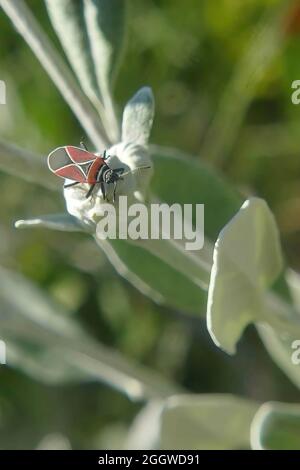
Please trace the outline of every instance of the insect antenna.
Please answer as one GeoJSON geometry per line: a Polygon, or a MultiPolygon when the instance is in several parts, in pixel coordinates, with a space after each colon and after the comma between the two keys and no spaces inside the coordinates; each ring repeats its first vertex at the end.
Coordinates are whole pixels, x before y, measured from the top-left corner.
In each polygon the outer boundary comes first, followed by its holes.
{"type": "Polygon", "coordinates": [[[123,172],[121,176],[123,177],[129,174],[131,174],[139,171],[141,170],[148,169],[152,168],[149,166],[142,166],[133,170],[128,171],[124,173],[123,172]]]}
{"type": "Polygon", "coordinates": [[[84,150],[88,151],[87,147],[83,141],[84,140],[80,141],[80,147],[84,150]]]}
{"type": "Polygon", "coordinates": [[[88,192],[87,192],[85,197],[88,198],[92,195],[93,192],[96,185],[94,184],[92,184],[89,189],[88,192]]]}
{"type": "Polygon", "coordinates": [[[115,180],[114,184],[113,197],[113,202],[115,202],[116,198],[116,191],[117,187],[117,183],[115,180]]]}

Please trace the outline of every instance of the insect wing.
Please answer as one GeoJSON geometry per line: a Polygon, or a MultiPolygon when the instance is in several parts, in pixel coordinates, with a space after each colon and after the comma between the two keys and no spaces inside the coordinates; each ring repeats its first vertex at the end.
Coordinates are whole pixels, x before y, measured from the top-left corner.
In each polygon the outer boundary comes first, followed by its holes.
{"type": "Polygon", "coordinates": [[[66,179],[70,179],[74,181],[83,183],[87,182],[87,178],[88,170],[91,164],[97,157],[93,154],[84,150],[78,148],[76,147],[69,146],[65,147],[59,147],[49,154],[48,159],[48,166],[51,171],[58,176],[66,179]]]}
{"type": "Polygon", "coordinates": [[[77,182],[86,182],[86,174],[83,169],[78,165],[74,164],[65,148],[67,147],[59,147],[50,153],[48,157],[48,166],[51,171],[58,176],[66,179],[70,179],[77,182]]]}
{"type": "Polygon", "coordinates": [[[86,181],[90,184],[97,184],[97,175],[101,167],[101,166],[105,164],[105,160],[101,157],[80,148],[68,146],[66,150],[71,159],[78,165],[80,165],[80,169],[85,173],[86,177],[86,181]]]}
{"type": "Polygon", "coordinates": [[[67,146],[65,147],[64,147],[67,154],[73,163],[81,165],[81,164],[90,163],[94,161],[97,157],[96,155],[88,151],[78,147],[72,146],[67,146]]]}
{"type": "Polygon", "coordinates": [[[104,159],[86,150],[73,146],[66,146],[64,147],[60,147],[51,152],[48,157],[48,167],[53,173],[60,177],[82,183],[87,183],[94,184],[97,182],[96,177],[100,167],[105,163],[104,159]]]}
{"type": "Polygon", "coordinates": [[[73,163],[68,154],[66,151],[65,147],[59,147],[51,152],[48,156],[48,166],[50,170],[54,173],[61,168],[62,168],[73,163]]]}

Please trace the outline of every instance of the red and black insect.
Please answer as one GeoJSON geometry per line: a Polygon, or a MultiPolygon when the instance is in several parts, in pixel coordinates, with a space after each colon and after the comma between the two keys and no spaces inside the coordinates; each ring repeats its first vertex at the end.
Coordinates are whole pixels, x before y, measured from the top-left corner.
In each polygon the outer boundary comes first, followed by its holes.
{"type": "MultiPolygon", "coordinates": [[[[88,151],[85,145],[81,141],[80,146],[82,147],[68,146],[60,147],[51,152],[48,157],[48,168],[55,174],[63,178],[73,180],[73,183],[64,184],[65,188],[73,186],[82,183],[89,183],[90,187],[86,195],[87,199],[91,195],[96,185],[100,184],[101,191],[105,200],[107,195],[106,188],[107,184],[114,184],[113,199],[114,201],[117,183],[124,176],[130,172],[124,173],[124,168],[111,169],[108,165],[106,161],[108,157],[105,150],[102,156],[98,156],[88,151]]],[[[151,167],[142,167],[146,169],[151,167]]]]}

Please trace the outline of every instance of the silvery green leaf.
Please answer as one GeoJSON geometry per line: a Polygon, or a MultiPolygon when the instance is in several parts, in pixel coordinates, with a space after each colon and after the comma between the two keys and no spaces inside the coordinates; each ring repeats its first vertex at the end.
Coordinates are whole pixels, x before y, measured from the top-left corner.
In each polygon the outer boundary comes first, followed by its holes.
{"type": "Polygon", "coordinates": [[[120,63],[121,55],[123,50],[124,42],[126,15],[126,0],[84,0],[84,11],[87,31],[89,38],[91,51],[94,62],[95,72],[98,82],[99,89],[103,97],[107,94],[107,91],[111,89],[112,83],[115,79],[118,67],[120,63]]]}
{"type": "Polygon", "coordinates": [[[159,448],[160,424],[160,419],[164,404],[164,400],[154,400],[145,405],[135,418],[129,430],[126,441],[126,449],[135,450],[150,450],[159,448]]]}
{"type": "Polygon", "coordinates": [[[213,266],[212,270],[208,296],[207,321],[209,331],[215,343],[230,354],[235,352],[236,344],[248,323],[262,320],[262,305],[264,292],[275,280],[279,276],[283,264],[277,227],[274,218],[267,205],[261,198],[251,198],[245,202],[238,213],[225,227],[221,232],[215,245],[213,266]]]}
{"type": "Polygon", "coordinates": [[[287,282],[293,302],[296,308],[300,315],[300,275],[292,269],[288,269],[286,272],[286,278],[287,282]]]}
{"type": "Polygon", "coordinates": [[[64,435],[60,433],[51,433],[46,435],[41,439],[36,448],[36,450],[56,450],[60,451],[71,450],[71,444],[68,438],[64,435]]]}
{"type": "Polygon", "coordinates": [[[18,146],[16,144],[4,141],[0,141],[0,169],[8,173],[19,177],[27,181],[35,183],[42,186],[53,190],[58,188],[58,182],[51,175],[47,168],[45,158],[32,152],[18,146]]]}
{"type": "Polygon", "coordinates": [[[287,404],[276,402],[269,402],[261,406],[254,417],[251,427],[251,445],[253,450],[300,450],[300,405],[296,404],[287,404]]]}
{"type": "Polygon", "coordinates": [[[100,121],[98,114],[81,90],[65,62],[59,54],[38,22],[27,5],[23,0],[0,0],[0,5],[11,20],[14,26],[28,44],[70,107],[90,138],[94,145],[98,148],[105,148],[107,145],[107,137],[104,132],[103,125],[100,121]]]}
{"type": "Polygon", "coordinates": [[[143,87],[136,93],[126,105],[123,113],[122,128],[122,142],[133,142],[142,145],[147,145],[149,138],[152,126],[154,115],[154,97],[151,88],[147,87],[143,87]]]}
{"type": "Polygon", "coordinates": [[[213,450],[246,448],[250,447],[250,424],[257,408],[257,404],[247,400],[230,395],[223,395],[211,394],[209,395],[196,395],[171,397],[166,401],[161,418],[160,448],[165,449],[200,449],[213,450]]]}
{"type": "Polygon", "coordinates": [[[102,117],[104,125],[112,141],[115,142],[119,139],[119,130],[112,97],[112,87],[120,61],[124,44],[125,23],[126,9],[126,0],[84,0],[84,12],[91,53],[94,64],[95,73],[101,98],[105,112],[102,117]]]}
{"type": "Polygon", "coordinates": [[[274,361],[297,387],[300,388],[300,365],[293,363],[292,358],[294,351],[293,347],[294,341],[300,340],[300,338],[298,334],[292,335],[292,333],[276,331],[268,325],[257,325],[257,328],[262,341],[266,349],[274,361]]]}
{"type": "Polygon", "coordinates": [[[61,214],[54,214],[36,217],[36,218],[24,220],[18,220],[15,224],[15,228],[33,228],[35,227],[42,228],[42,227],[54,230],[74,232],[81,231],[87,231],[88,227],[84,226],[79,220],[72,216],[67,213],[63,213],[61,214]]]}
{"type": "Polygon", "coordinates": [[[9,365],[25,373],[29,376],[44,383],[48,384],[57,385],[62,383],[75,382],[83,382],[91,380],[85,373],[66,361],[62,360],[63,350],[57,347],[39,346],[35,343],[34,353],[32,349],[33,342],[24,342],[20,336],[15,336],[10,340],[6,340],[7,356],[9,365]]]}
{"type": "MultiPolygon", "coordinates": [[[[297,353],[293,347],[295,341],[300,340],[300,336],[295,332],[294,336],[291,332],[277,331],[266,325],[257,325],[257,329],[267,351],[276,363],[295,385],[300,389],[300,365],[294,363],[292,359],[293,355],[297,353]]],[[[294,305],[300,317],[300,275],[290,269],[286,273],[286,279],[294,305]]]]}
{"type": "Polygon", "coordinates": [[[204,395],[182,395],[172,396],[163,401],[150,402],[138,415],[133,424],[128,436],[127,448],[134,449],[181,449],[214,450],[250,448],[250,426],[258,405],[254,402],[230,395],[216,394],[204,395]]]}
{"type": "Polygon", "coordinates": [[[85,3],[81,0],[45,0],[49,16],[54,29],[59,39],[73,69],[76,74],[84,92],[95,105],[99,99],[99,94],[96,79],[94,66],[91,54],[90,45],[83,11],[85,3]]]}

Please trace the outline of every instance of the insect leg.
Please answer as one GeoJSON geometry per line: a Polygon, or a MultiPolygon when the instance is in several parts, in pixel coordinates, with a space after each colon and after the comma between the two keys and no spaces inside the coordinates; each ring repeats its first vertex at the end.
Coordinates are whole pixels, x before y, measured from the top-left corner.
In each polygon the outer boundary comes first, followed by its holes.
{"type": "Polygon", "coordinates": [[[100,182],[100,186],[101,190],[104,200],[106,200],[106,193],[105,184],[104,182],[100,182]]]}
{"type": "Polygon", "coordinates": [[[123,168],[118,168],[114,169],[114,173],[115,172],[122,174],[124,173],[125,169],[123,168]]]}
{"type": "Polygon", "coordinates": [[[94,184],[93,183],[90,187],[90,188],[86,195],[86,198],[89,198],[91,196],[94,189],[96,185],[94,184]]]}
{"type": "Polygon", "coordinates": [[[113,186],[114,184],[113,197],[113,202],[115,202],[116,195],[117,181],[114,181],[113,186]]]}
{"type": "Polygon", "coordinates": [[[72,183],[64,184],[64,188],[66,188],[74,186],[80,183],[78,182],[74,182],[72,183]]]}

